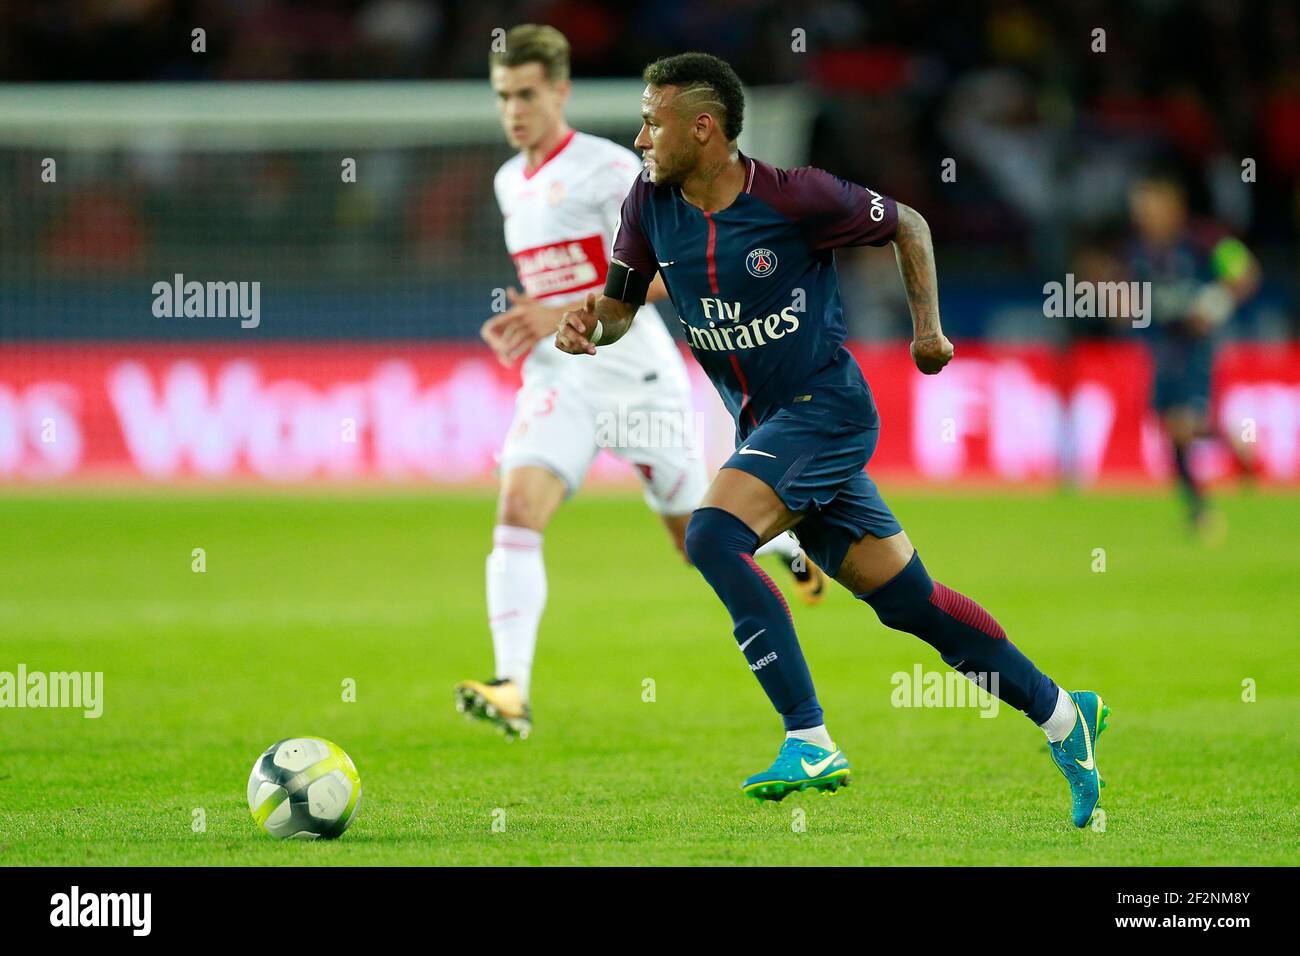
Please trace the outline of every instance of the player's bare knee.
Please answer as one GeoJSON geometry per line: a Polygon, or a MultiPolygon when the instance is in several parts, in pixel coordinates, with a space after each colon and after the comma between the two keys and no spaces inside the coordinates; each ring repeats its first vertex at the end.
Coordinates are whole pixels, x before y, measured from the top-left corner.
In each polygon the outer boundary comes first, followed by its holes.
{"type": "Polygon", "coordinates": [[[891,580],[908,565],[915,553],[915,549],[904,531],[885,538],[878,538],[869,534],[850,546],[835,576],[835,580],[856,596],[879,588],[891,580]]]}
{"type": "Polygon", "coordinates": [[[498,498],[496,523],[513,527],[525,528],[539,532],[545,529],[563,492],[563,487],[558,478],[516,475],[512,473],[504,481],[498,498]],[[558,488],[550,487],[554,484],[559,484],[558,488]]]}
{"type": "Polygon", "coordinates": [[[497,524],[539,531],[543,530],[545,523],[542,519],[542,512],[536,499],[525,490],[516,489],[512,490],[503,490],[498,500],[497,515],[497,524]]]}

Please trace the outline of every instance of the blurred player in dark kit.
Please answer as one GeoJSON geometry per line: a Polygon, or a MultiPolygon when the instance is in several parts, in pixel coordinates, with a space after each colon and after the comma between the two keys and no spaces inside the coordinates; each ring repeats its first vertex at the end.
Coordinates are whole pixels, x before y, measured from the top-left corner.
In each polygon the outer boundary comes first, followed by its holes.
{"type": "Polygon", "coordinates": [[[1190,218],[1183,184],[1175,173],[1155,169],[1136,179],[1129,190],[1129,206],[1135,232],[1126,254],[1133,280],[1150,283],[1150,327],[1135,330],[1152,352],[1154,374],[1151,400],[1170,443],[1177,481],[1187,504],[1189,520],[1196,529],[1211,536],[1222,530],[1221,517],[1212,511],[1191,467],[1191,447],[1198,438],[1215,438],[1228,443],[1244,475],[1253,473],[1254,461],[1249,447],[1235,430],[1217,429],[1210,418],[1211,374],[1218,335],[1241,303],[1257,290],[1261,272],[1249,249],[1216,224],[1190,218]]]}

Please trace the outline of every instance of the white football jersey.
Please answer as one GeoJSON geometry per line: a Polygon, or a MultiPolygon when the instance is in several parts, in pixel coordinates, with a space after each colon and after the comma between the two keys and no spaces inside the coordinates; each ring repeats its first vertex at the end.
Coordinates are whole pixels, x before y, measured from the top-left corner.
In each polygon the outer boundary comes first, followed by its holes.
{"type": "MultiPolygon", "coordinates": [[[[643,165],[633,152],[606,139],[575,131],[536,169],[527,173],[523,154],[517,154],[499,168],[493,184],[504,222],[506,244],[515,264],[523,291],[550,306],[582,301],[589,292],[602,293],[614,234],[618,226],[621,205],[643,165]]],[[[611,391],[650,384],[682,391],[689,387],[684,363],[656,308],[648,304],[639,310],[628,332],[618,342],[598,346],[597,356],[573,356],[556,349],[553,337],[545,337],[535,345],[522,366],[525,384],[545,379],[565,379],[583,387],[611,391]]]]}

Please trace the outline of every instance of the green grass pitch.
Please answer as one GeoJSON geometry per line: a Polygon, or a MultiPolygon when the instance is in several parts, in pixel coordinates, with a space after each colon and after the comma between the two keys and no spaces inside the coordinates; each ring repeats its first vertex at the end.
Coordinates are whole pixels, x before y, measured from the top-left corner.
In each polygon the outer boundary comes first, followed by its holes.
{"type": "Polygon", "coordinates": [[[740,780],[771,762],[781,727],[736,649],[725,612],[696,573],[678,561],[658,523],[631,494],[581,495],[564,507],[545,540],[551,595],[538,646],[532,739],[511,744],[453,711],[451,688],[456,679],[491,676],[482,582],[494,507],[489,493],[9,492],[0,501],[0,669],[103,671],[105,711],[98,721],[69,710],[0,710],[0,865],[273,864],[1295,864],[1298,814],[1300,498],[1267,492],[1221,500],[1231,528],[1226,543],[1213,549],[1188,539],[1170,496],[898,493],[885,492],[936,578],[977,598],[1044,670],[1072,689],[1098,689],[1114,711],[1099,751],[1106,828],[1077,831],[1068,823],[1068,794],[1037,729],[1007,707],[993,720],[972,709],[906,709],[891,707],[892,673],[944,667],[930,647],[880,626],[869,609],[838,588],[816,609],[791,603],[833,735],[854,764],[854,785],[836,795],[800,794],[774,805],[742,799],[740,780]],[[278,842],[256,830],[244,802],[251,762],[273,740],[304,733],[333,738],[355,758],[366,794],[355,824],[338,842],[278,842]],[[193,548],[206,549],[206,573],[191,571],[193,548]],[[341,699],[347,678],[356,681],[356,702],[341,699]],[[1097,548],[1105,551],[1105,572],[1093,571],[1097,548]],[[1242,700],[1246,680],[1255,682],[1255,701],[1242,700]]]}

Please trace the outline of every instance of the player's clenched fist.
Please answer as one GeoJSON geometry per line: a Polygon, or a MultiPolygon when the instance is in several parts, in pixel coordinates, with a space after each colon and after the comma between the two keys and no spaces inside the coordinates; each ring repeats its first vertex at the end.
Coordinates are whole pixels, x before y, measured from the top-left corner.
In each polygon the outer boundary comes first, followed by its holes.
{"type": "Polygon", "coordinates": [[[952,343],[940,332],[912,339],[911,354],[918,369],[925,374],[936,374],[951,361],[954,351],[952,343]]]}
{"type": "Polygon", "coordinates": [[[596,348],[589,339],[597,325],[595,311],[596,295],[588,292],[582,309],[567,311],[563,314],[556,333],[556,347],[565,352],[572,354],[583,354],[596,355],[596,348]]]}

